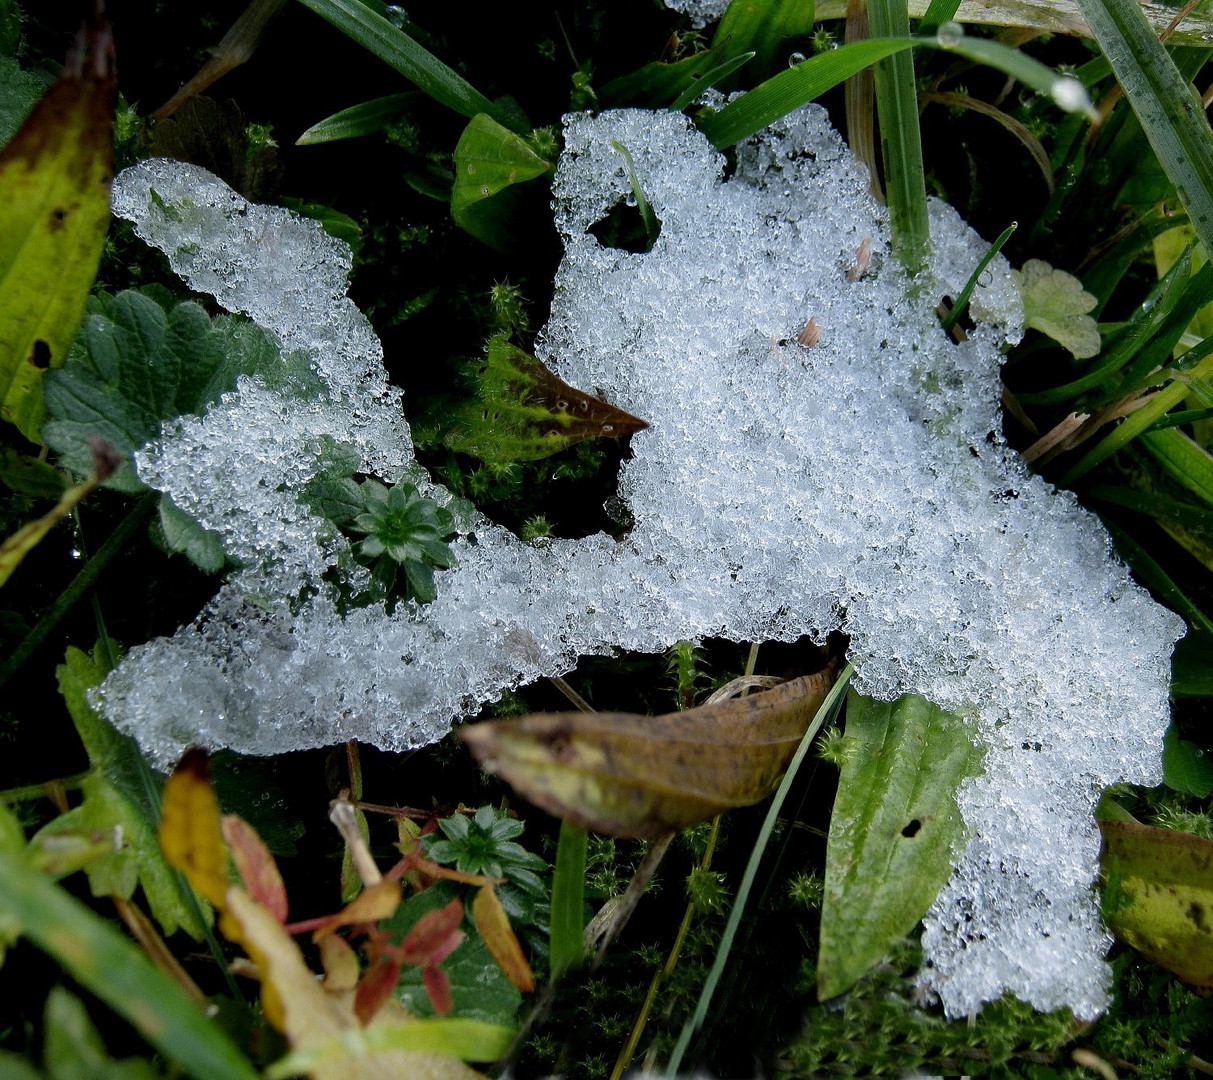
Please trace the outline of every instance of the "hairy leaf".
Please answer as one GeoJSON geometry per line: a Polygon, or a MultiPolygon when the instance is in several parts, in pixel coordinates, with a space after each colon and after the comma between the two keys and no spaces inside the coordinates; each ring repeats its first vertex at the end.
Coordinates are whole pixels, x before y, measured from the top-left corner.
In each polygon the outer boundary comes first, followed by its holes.
{"type": "Polygon", "coordinates": [[[834,670],[799,678],[762,693],[656,717],[614,713],[540,714],[467,726],[460,733],[486,769],[500,775],[524,797],[565,820],[616,835],[652,838],[712,818],[727,808],[754,804],[774,791],[801,738],[833,682],[834,670]]]}
{"type": "Polygon", "coordinates": [[[1199,798],[1207,798],[1213,791],[1213,764],[1203,750],[1194,743],[1180,738],[1173,721],[1164,736],[1163,753],[1164,783],[1173,790],[1193,795],[1199,798]]]}
{"type": "Polygon", "coordinates": [[[480,401],[464,407],[446,439],[448,446],[488,461],[503,462],[530,460],[546,457],[582,440],[595,437],[620,437],[646,428],[648,423],[566,384],[549,371],[539,360],[511,344],[503,335],[490,340],[486,361],[477,370],[480,401]]]}
{"type": "Polygon", "coordinates": [[[38,103],[0,157],[0,416],[16,425],[27,439],[38,444],[43,415],[42,382],[45,371],[63,365],[95,277],[109,218],[109,194],[112,177],[112,115],[117,88],[112,67],[113,41],[107,26],[80,32],[58,81],[38,103]]]}
{"type": "Polygon", "coordinates": [[[1103,911],[1111,931],[1149,959],[1189,983],[1206,989],[1213,985],[1213,841],[1187,833],[1151,827],[1136,822],[1099,820],[1104,842],[1101,861],[1107,883],[1103,911]]]}
{"type": "Polygon", "coordinates": [[[1097,298],[1085,291],[1079,278],[1037,259],[1028,259],[1021,270],[1013,273],[1024,303],[1025,325],[1039,330],[1060,343],[1078,359],[1090,358],[1098,354],[1102,345],[1095,320],[1088,314],[1097,304],[1097,298]]]}
{"type": "Polygon", "coordinates": [[[981,754],[964,722],[918,696],[907,695],[892,703],[878,702],[850,693],[845,731],[852,748],[843,765],[828,837],[818,972],[818,997],[823,1000],[846,991],[899,940],[913,929],[949,876],[965,831],[954,797],[960,782],[980,769],[981,754]]]}
{"type": "MultiPolygon", "coordinates": [[[[159,435],[161,422],[185,414],[200,413],[222,393],[233,388],[239,374],[265,370],[277,364],[277,349],[263,330],[229,316],[210,319],[199,305],[188,301],[167,309],[146,293],[128,289],[112,298],[104,295],[92,298],[80,333],[64,368],[46,377],[45,396],[49,420],[42,433],[64,464],[83,474],[90,464],[85,435],[99,435],[127,455],[159,435]]],[[[129,460],[107,481],[109,486],[129,493],[146,490],[129,460]]]]}

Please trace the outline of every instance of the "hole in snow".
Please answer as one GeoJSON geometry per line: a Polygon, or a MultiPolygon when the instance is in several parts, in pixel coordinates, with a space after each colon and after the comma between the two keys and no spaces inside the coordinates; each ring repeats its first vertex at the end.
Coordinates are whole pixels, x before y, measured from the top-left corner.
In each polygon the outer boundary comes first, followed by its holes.
{"type": "Polygon", "coordinates": [[[589,231],[603,246],[640,254],[647,253],[651,250],[661,228],[660,220],[656,221],[656,232],[651,238],[647,233],[641,213],[636,205],[620,200],[604,217],[590,227],[589,231]]]}

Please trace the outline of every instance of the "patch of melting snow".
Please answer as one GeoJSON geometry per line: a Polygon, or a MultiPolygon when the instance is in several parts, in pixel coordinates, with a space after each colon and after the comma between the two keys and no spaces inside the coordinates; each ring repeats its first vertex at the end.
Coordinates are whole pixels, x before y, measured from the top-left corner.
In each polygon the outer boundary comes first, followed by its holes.
{"type": "Polygon", "coordinates": [[[99,708],[163,764],[193,742],[267,755],[355,738],[392,750],[426,744],[509,687],[570,670],[582,654],[661,650],[682,639],[718,636],[744,641],[849,634],[858,690],[887,700],[914,691],[964,716],[988,747],[986,772],[958,795],[973,837],[926,921],[923,986],[959,1016],[1008,990],[1042,1010],[1065,1006],[1089,1018],[1107,1005],[1106,935],[1092,893],[1099,843],[1092,812],[1102,785],[1159,782],[1171,652],[1184,624],[1133,583],[1096,518],[1029,471],[1001,439],[999,348],[1020,334],[1021,309],[1006,261],[996,260],[972,302],[978,328],[959,346],[939,330],[933,297],[957,294],[987,247],[946,205],[931,206],[935,287],[908,294],[862,171],[813,105],[739,146],[736,174],[723,180],[723,160],[680,114],[628,111],[570,116],[553,192],[564,248],[551,315],[536,350],[560,377],[650,421],[621,472],[620,493],[636,521],[631,535],[526,543],[476,514],[461,515],[456,568],[438,574],[433,604],[338,614],[326,570],[351,574],[348,545],[295,500],[301,485],[320,468],[326,438],[352,445],[368,474],[417,480],[431,497],[450,500],[414,463],[408,429],[370,326],[345,295],[349,250],[314,224],[280,209],[249,204],[204,170],[167,160],[147,161],[119,175],[113,204],[190,284],[275,333],[284,352],[304,352],[325,389],[311,395],[246,379],[203,417],[181,417],[136,456],[140,476],[220,535],[242,567],[190,627],[135,648],[95,695],[99,708]],[[603,247],[588,230],[632,191],[614,140],[626,146],[662,229],[645,255],[603,247]],[[855,282],[846,273],[869,238],[872,266],[855,282]],[[821,331],[811,348],[796,339],[810,317],[821,331]]]}

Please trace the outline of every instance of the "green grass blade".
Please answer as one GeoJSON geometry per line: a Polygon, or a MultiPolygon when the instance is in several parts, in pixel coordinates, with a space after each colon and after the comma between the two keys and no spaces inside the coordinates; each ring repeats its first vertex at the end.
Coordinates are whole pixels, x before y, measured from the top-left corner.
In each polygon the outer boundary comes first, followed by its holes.
{"type": "Polygon", "coordinates": [[[325,1065],[335,1074],[356,1075],[358,1056],[395,1051],[438,1053],[468,1061],[493,1061],[507,1052],[514,1033],[512,1028],[479,1020],[452,1017],[415,1019],[408,1022],[351,1029],[321,1044],[292,1052],[274,1063],[265,1071],[265,1080],[284,1080],[316,1070],[318,1065],[325,1065]]]}
{"type": "MultiPolygon", "coordinates": [[[[1145,434],[1172,408],[1179,404],[1190,392],[1190,387],[1183,381],[1177,380],[1151,397],[1148,403],[1129,415],[1122,423],[1106,436],[1061,478],[1061,486],[1070,486],[1089,471],[1134,439],[1145,434]]],[[[1213,376],[1213,355],[1209,355],[1190,372],[1191,377],[1197,378],[1213,376]]]]}
{"type": "Polygon", "coordinates": [[[42,875],[26,867],[21,858],[0,851],[0,913],[19,924],[22,933],[61,964],[72,977],[125,1018],[150,1043],[196,1080],[257,1080],[258,1073],[221,1030],[206,1018],[174,981],[153,965],[134,945],[105,921],[42,875]]]}
{"type": "Polygon", "coordinates": [[[716,84],[722,81],[745,65],[756,56],[756,52],[744,52],[708,69],[695,81],[682,90],[669,107],[669,111],[680,111],[685,108],[705,91],[716,84]]]}
{"type": "Polygon", "coordinates": [[[1173,428],[1142,434],[1140,443],[1168,475],[1197,496],[1208,505],[1213,506],[1213,456],[1188,436],[1173,428]]]}
{"type": "Polygon", "coordinates": [[[1104,522],[1113,538],[1117,551],[1133,570],[1139,581],[1150,588],[1161,601],[1174,611],[1183,616],[1194,630],[1213,637],[1213,622],[1194,601],[1189,598],[1149,553],[1129,534],[1111,522],[1104,522]]]}
{"type": "Polygon", "coordinates": [[[694,1013],[685,1023],[667,1065],[665,1076],[669,1080],[676,1076],[690,1042],[705,1020],[714,994],[726,966],[733,941],[739,928],[749,895],[753,888],[759,867],[784,802],[807,752],[820,728],[837,713],[853,671],[853,665],[848,663],[825,699],[805,733],[772,800],[748,862],[719,944],[713,965],[706,979],[694,1013]]]}
{"type": "Polygon", "coordinates": [[[313,125],[300,135],[295,145],[314,145],[367,135],[381,130],[400,115],[402,106],[416,95],[415,91],[389,95],[364,102],[333,114],[313,125]]]}
{"type": "MultiPolygon", "coordinates": [[[[894,253],[910,275],[916,275],[926,263],[930,245],[930,233],[920,132],[917,94],[912,53],[907,50],[892,54],[875,65],[875,89],[885,185],[894,253]]],[[[868,0],[868,16],[874,38],[909,38],[909,18],[905,0],[868,0]]]]}
{"type": "Polygon", "coordinates": [[[1207,253],[1213,254],[1213,136],[1199,99],[1151,28],[1136,0],[1077,0],[1077,5],[1104,52],[1168,178],[1172,182],[1207,253]]]}
{"type": "Polygon", "coordinates": [[[1019,223],[1012,222],[999,236],[989,248],[970,276],[948,315],[942,322],[943,330],[949,331],[964,311],[981,275],[1017,228],[1019,223]]]}
{"type": "Polygon", "coordinates": [[[931,0],[929,5],[921,20],[919,27],[919,33],[934,32],[942,25],[953,20],[960,5],[960,0],[931,0]]]}
{"type": "Polygon", "coordinates": [[[371,10],[359,0],[298,0],[331,23],[356,42],[397,70],[433,99],[469,118],[484,112],[511,130],[524,134],[529,130],[519,118],[499,108],[481,94],[457,73],[385,18],[371,10]]]}
{"type": "Polygon", "coordinates": [[[697,124],[717,149],[726,149],[815,98],[875,62],[914,47],[943,48],[980,63],[988,64],[1024,82],[1030,89],[1049,94],[1059,106],[1070,111],[1090,112],[1091,105],[1079,81],[1059,74],[1022,53],[991,41],[946,35],[942,41],[936,36],[916,38],[874,38],[848,44],[816,55],[766,81],[712,115],[703,117],[697,124]]]}
{"type": "Polygon", "coordinates": [[[587,829],[562,821],[558,842],[553,879],[550,925],[550,969],[553,983],[568,970],[580,968],[584,960],[584,882],[587,852],[587,829]]]}

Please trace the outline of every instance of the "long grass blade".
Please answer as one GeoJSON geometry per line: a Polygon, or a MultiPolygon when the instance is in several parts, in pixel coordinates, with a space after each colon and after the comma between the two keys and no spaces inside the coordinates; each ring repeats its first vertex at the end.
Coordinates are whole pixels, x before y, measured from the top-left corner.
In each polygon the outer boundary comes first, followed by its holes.
{"type": "Polygon", "coordinates": [[[725,149],[759,131],[877,61],[915,47],[941,48],[1005,72],[1035,91],[1049,94],[1062,109],[1087,113],[1093,111],[1082,84],[1072,77],[1058,75],[1055,71],[1016,50],[988,41],[947,34],[940,36],[868,39],[851,43],[816,55],[769,79],[714,114],[700,119],[699,127],[717,149],[725,149]]]}
{"type": "Polygon", "coordinates": [[[221,1030],[201,1012],[173,980],[157,968],[134,945],[108,923],[42,875],[26,867],[18,857],[0,851],[0,911],[37,945],[51,955],[79,982],[126,1019],[152,1044],[188,1074],[200,1080],[256,1080],[258,1073],[221,1030]]]}
{"type": "Polygon", "coordinates": [[[694,1013],[685,1023],[666,1067],[666,1079],[671,1080],[676,1076],[690,1042],[705,1020],[714,994],[726,966],[733,941],[740,926],[747,900],[753,888],[759,867],[784,802],[800,767],[818,731],[838,711],[853,671],[853,665],[848,663],[841,673],[806,731],[772,800],[748,862],[721,939],[713,965],[706,979],[694,1013]]]}
{"type": "Polygon", "coordinates": [[[1145,18],[1136,0],[1078,0],[1078,6],[1105,54],[1168,178],[1171,180],[1207,253],[1213,254],[1213,136],[1198,96],[1179,70],[1145,18]]]}
{"type": "Polygon", "coordinates": [[[479,113],[486,113],[504,126],[524,135],[528,129],[520,118],[501,109],[481,94],[457,73],[401,30],[358,0],[298,0],[331,23],[356,42],[397,70],[433,99],[470,119],[479,113]]]}
{"type": "Polygon", "coordinates": [[[970,276],[948,315],[942,322],[943,329],[949,332],[969,302],[973,291],[989,264],[999,252],[1018,226],[1017,222],[1011,222],[989,248],[970,276]]]}
{"type": "Polygon", "coordinates": [[[587,829],[562,821],[558,842],[553,879],[550,922],[550,965],[552,981],[559,979],[567,970],[579,968],[584,961],[584,882],[587,853],[587,829]]]}

